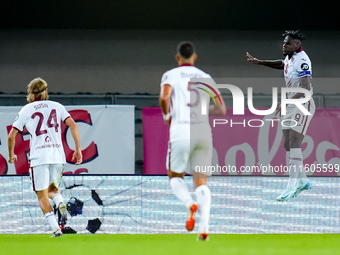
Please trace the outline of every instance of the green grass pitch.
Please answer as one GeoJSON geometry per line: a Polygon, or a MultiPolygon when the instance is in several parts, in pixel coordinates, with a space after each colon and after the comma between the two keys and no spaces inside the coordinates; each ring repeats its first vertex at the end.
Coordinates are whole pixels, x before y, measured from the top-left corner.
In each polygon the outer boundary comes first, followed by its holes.
{"type": "Polygon", "coordinates": [[[209,242],[196,242],[196,235],[188,234],[147,234],[143,235],[115,234],[99,234],[65,235],[60,238],[50,238],[49,235],[32,235],[0,235],[0,254],[5,255],[27,255],[32,254],[37,255],[42,254],[46,255],[50,254],[71,255],[84,255],[91,254],[95,255],[106,254],[141,254],[176,255],[183,254],[187,255],[196,254],[212,255],[219,254],[273,254],[277,255],[282,254],[286,255],[297,254],[315,254],[319,255],[328,254],[340,254],[340,235],[336,234],[249,234],[227,234],[211,235],[209,242]]]}

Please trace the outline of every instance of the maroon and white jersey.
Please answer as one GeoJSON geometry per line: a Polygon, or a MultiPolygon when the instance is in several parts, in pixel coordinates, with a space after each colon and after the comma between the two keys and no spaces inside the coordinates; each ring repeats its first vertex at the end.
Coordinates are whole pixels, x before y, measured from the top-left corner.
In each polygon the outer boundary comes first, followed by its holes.
{"type": "MultiPolygon", "coordinates": [[[[300,87],[300,78],[306,76],[312,76],[312,69],[311,62],[308,56],[305,52],[305,51],[302,50],[298,52],[295,52],[293,56],[289,59],[288,55],[286,57],[283,62],[284,62],[284,76],[286,84],[286,87],[296,88],[300,87]]],[[[287,94],[288,98],[289,98],[293,97],[296,93],[291,92],[287,94]]],[[[313,93],[313,88],[311,83],[310,85],[310,91],[312,95],[313,93]]]]}
{"type": "Polygon", "coordinates": [[[23,107],[18,114],[12,127],[21,132],[26,128],[31,135],[30,142],[30,166],[32,167],[45,164],[65,164],[66,160],[63,148],[61,136],[61,121],[65,121],[70,115],[67,111],[64,106],[57,102],[46,100],[41,101],[36,101],[28,104],[23,107]]]}
{"type": "Polygon", "coordinates": [[[203,98],[207,103],[206,107],[208,112],[210,97],[207,93],[199,89],[195,88],[195,86],[191,86],[190,81],[192,80],[206,78],[209,82],[213,81],[210,75],[192,65],[184,65],[171,69],[163,74],[160,86],[167,84],[171,85],[172,91],[170,105],[170,112],[172,116],[170,130],[170,140],[185,139],[190,139],[190,125],[205,125],[208,131],[202,130],[202,133],[212,136],[209,123],[209,118],[208,114],[204,115],[201,114],[201,106],[203,98]]]}

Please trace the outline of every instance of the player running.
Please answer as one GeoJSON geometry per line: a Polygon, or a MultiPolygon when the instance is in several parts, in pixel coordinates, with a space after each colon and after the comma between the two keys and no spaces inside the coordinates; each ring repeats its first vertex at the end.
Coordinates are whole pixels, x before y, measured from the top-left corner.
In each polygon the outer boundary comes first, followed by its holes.
{"type": "Polygon", "coordinates": [[[17,160],[17,156],[14,151],[15,145],[15,138],[18,133],[23,131],[25,127],[31,135],[30,142],[30,168],[29,172],[33,189],[36,193],[38,198],[40,207],[46,218],[46,220],[52,229],[53,233],[52,237],[59,237],[63,235],[61,229],[65,226],[67,218],[67,210],[62,197],[58,189],[61,179],[64,165],[66,161],[61,138],[61,130],[60,123],[62,119],[70,128],[76,147],[72,160],[76,159],[77,165],[82,163],[82,154],[80,144],[80,138],[77,125],[66,110],[64,106],[56,102],[47,100],[48,98],[47,84],[42,78],[37,78],[28,83],[28,94],[27,98],[28,104],[22,108],[17,117],[8,136],[9,163],[13,163],[17,160]],[[58,223],[49,201],[49,198],[53,200],[58,212],[58,223]]]}
{"type": "MultiPolygon", "coordinates": [[[[198,171],[194,166],[207,166],[211,165],[212,155],[212,135],[209,123],[208,115],[201,115],[201,109],[199,101],[205,97],[206,100],[210,99],[208,94],[199,89],[195,89],[195,84],[190,82],[190,78],[209,78],[212,80],[210,75],[195,67],[194,64],[197,58],[195,51],[194,46],[191,42],[182,42],[178,45],[176,59],[179,66],[164,73],[162,77],[160,95],[159,100],[165,124],[170,125],[170,140],[168,146],[168,152],[166,165],[170,179],[170,185],[172,190],[176,197],[182,201],[188,210],[188,215],[186,223],[186,227],[188,231],[193,231],[195,224],[195,214],[198,209],[200,216],[200,222],[198,234],[198,239],[203,241],[208,240],[211,197],[210,189],[207,185],[207,178],[211,173],[198,171]],[[194,201],[183,179],[185,172],[189,173],[193,173],[195,188],[195,193],[197,197],[197,205],[194,201]],[[190,101],[190,96],[194,97],[195,103],[190,101]]],[[[223,98],[220,103],[216,98],[217,103],[208,109],[208,103],[206,107],[210,114],[219,115],[223,115],[227,112],[223,98]]]]}
{"type": "MultiPolygon", "coordinates": [[[[287,201],[291,198],[297,196],[301,191],[310,189],[311,185],[306,175],[304,167],[301,146],[302,142],[315,111],[315,104],[312,97],[309,101],[303,104],[311,115],[306,115],[294,105],[288,105],[286,115],[282,116],[282,120],[286,120],[286,125],[295,127],[282,127],[284,139],[284,147],[289,158],[289,180],[286,189],[277,197],[277,201],[287,201]],[[290,119],[291,120],[290,125],[287,124],[290,119]]],[[[313,89],[311,81],[312,77],[312,71],[311,62],[308,56],[301,46],[302,40],[306,37],[298,30],[294,31],[287,31],[282,35],[284,36],[283,47],[284,60],[260,60],[251,56],[248,52],[246,53],[248,61],[254,64],[261,65],[277,69],[283,69],[286,87],[296,88],[300,87],[309,90],[312,95],[313,93],[313,89]]],[[[290,93],[286,96],[291,99],[298,99],[305,96],[303,93],[290,93]]]]}

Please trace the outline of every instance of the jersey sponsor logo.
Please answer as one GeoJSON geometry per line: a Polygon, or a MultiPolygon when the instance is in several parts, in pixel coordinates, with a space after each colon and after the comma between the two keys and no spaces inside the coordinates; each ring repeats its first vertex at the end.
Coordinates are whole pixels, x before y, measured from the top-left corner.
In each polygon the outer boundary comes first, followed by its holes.
{"type": "Polygon", "coordinates": [[[45,149],[54,148],[62,148],[62,144],[50,144],[46,145],[42,145],[35,147],[35,150],[45,149]]]}
{"type": "Polygon", "coordinates": [[[309,69],[309,65],[306,63],[302,63],[301,65],[301,69],[305,71],[309,69]]]}
{"type": "Polygon", "coordinates": [[[50,142],[50,138],[51,137],[47,136],[46,135],[45,142],[50,142]]]}

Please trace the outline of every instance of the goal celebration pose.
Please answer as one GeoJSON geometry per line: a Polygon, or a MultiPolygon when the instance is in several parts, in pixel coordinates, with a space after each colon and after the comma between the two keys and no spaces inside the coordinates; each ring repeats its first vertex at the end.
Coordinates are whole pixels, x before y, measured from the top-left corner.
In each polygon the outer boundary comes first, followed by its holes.
{"type": "Polygon", "coordinates": [[[47,221],[53,232],[53,237],[58,237],[63,235],[61,229],[65,226],[67,218],[67,210],[62,197],[58,189],[61,179],[63,171],[63,166],[66,162],[64,151],[61,138],[61,131],[60,122],[64,121],[70,128],[76,147],[72,160],[76,160],[77,165],[82,163],[82,154],[80,144],[80,138],[78,128],[75,122],[66,110],[64,106],[56,102],[47,100],[48,98],[47,84],[42,78],[36,78],[29,83],[27,87],[28,93],[27,100],[29,103],[22,108],[18,114],[10,132],[8,138],[9,162],[12,163],[17,160],[17,156],[14,151],[15,145],[15,138],[18,133],[23,131],[25,127],[30,134],[30,153],[29,157],[30,163],[30,168],[29,172],[33,190],[36,192],[39,202],[40,207],[45,216],[47,221]],[[48,199],[52,199],[58,211],[59,217],[58,222],[48,199]]]}
{"type": "MultiPolygon", "coordinates": [[[[306,175],[303,163],[303,158],[301,149],[301,145],[311,120],[315,112],[315,104],[312,97],[308,102],[304,103],[303,105],[311,115],[304,114],[295,104],[288,104],[286,115],[282,115],[282,119],[290,123],[287,127],[283,127],[284,145],[289,161],[289,180],[286,189],[276,199],[279,201],[287,201],[291,198],[297,196],[301,191],[310,189],[311,185],[306,175]]],[[[308,90],[313,95],[313,89],[311,81],[312,77],[312,69],[311,62],[308,56],[301,46],[302,40],[306,37],[298,30],[295,31],[287,31],[282,35],[284,36],[283,47],[284,60],[260,60],[252,56],[247,52],[247,60],[252,63],[258,65],[262,65],[277,69],[283,69],[286,87],[295,88],[303,88],[308,90]]],[[[287,96],[290,99],[298,99],[305,96],[303,93],[288,93],[287,96]]],[[[277,112],[280,112],[279,105],[277,112]]]]}

